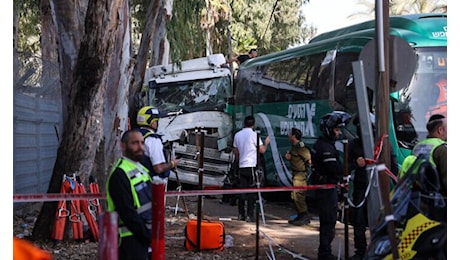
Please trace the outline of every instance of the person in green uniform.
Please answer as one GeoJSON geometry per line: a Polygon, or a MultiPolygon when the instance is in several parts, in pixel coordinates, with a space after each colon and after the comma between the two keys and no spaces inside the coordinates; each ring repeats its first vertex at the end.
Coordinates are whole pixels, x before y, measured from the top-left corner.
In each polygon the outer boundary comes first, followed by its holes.
{"type": "MultiPolygon", "coordinates": [[[[401,178],[404,176],[418,156],[422,154],[429,155],[429,161],[437,171],[440,182],[440,193],[447,204],[447,119],[444,115],[438,114],[434,114],[429,119],[426,126],[428,133],[427,137],[416,144],[412,151],[412,154],[406,157],[399,171],[399,177],[401,178]]],[[[447,206],[437,211],[436,219],[443,221],[447,221],[447,206]]]]}
{"type": "Polygon", "coordinates": [[[447,197],[447,119],[444,115],[436,114],[430,117],[427,123],[426,127],[428,131],[427,137],[423,140],[417,143],[412,152],[416,156],[422,153],[430,153],[430,161],[437,170],[441,181],[441,194],[445,197],[447,197]]]}
{"type": "MultiPolygon", "coordinates": [[[[307,171],[311,164],[311,156],[310,151],[306,145],[301,141],[302,133],[298,128],[292,128],[288,136],[292,146],[291,150],[286,153],[285,157],[290,163],[292,174],[292,181],[294,187],[303,186],[307,186],[307,171]]],[[[289,224],[298,225],[296,226],[306,225],[310,223],[310,218],[308,214],[308,210],[306,200],[306,190],[293,190],[291,193],[291,197],[293,200],[296,208],[297,214],[296,218],[288,221],[289,224]]]]}

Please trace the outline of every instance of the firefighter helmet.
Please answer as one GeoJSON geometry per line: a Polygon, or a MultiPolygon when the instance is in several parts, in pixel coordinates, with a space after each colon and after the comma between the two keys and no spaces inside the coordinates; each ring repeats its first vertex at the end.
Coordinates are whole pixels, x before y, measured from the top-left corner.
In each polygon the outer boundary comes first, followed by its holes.
{"type": "Polygon", "coordinates": [[[137,117],[137,122],[138,126],[150,126],[152,122],[157,121],[159,120],[160,114],[158,109],[152,106],[144,106],[146,107],[142,107],[138,112],[137,117]]]}

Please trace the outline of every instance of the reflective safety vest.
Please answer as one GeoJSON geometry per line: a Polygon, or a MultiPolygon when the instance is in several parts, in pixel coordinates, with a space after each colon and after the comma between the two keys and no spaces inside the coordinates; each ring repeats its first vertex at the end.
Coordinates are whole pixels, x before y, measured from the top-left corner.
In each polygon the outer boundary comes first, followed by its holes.
{"type": "Polygon", "coordinates": [[[413,149],[412,154],[405,158],[399,172],[399,176],[400,178],[404,176],[404,175],[410,167],[415,160],[418,155],[423,154],[429,154],[429,160],[432,165],[436,170],[436,165],[433,158],[433,153],[435,149],[441,145],[446,144],[446,142],[441,139],[437,138],[427,138],[423,140],[417,143],[417,144],[413,149]]]}
{"type": "MultiPolygon", "coordinates": [[[[113,169],[111,175],[109,176],[109,180],[115,170],[119,167],[125,173],[130,182],[132,195],[134,200],[134,205],[137,209],[137,213],[144,219],[147,228],[151,229],[151,222],[152,218],[151,213],[152,190],[151,185],[152,180],[146,168],[126,158],[120,158],[113,169]]],[[[133,235],[133,233],[124,225],[122,220],[119,218],[119,236],[124,237],[133,235]]],[[[115,211],[115,205],[109,192],[108,185],[107,187],[107,195],[108,211],[111,212],[115,211]]]]}

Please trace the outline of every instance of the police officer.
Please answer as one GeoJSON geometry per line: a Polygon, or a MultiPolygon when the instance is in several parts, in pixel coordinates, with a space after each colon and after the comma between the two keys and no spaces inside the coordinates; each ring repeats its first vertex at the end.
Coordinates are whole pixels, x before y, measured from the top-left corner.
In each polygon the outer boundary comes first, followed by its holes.
{"type": "MultiPolygon", "coordinates": [[[[353,195],[352,196],[351,200],[353,204],[350,207],[349,216],[350,214],[350,221],[353,226],[354,238],[355,254],[352,258],[352,260],[357,260],[364,259],[364,257],[367,245],[366,236],[366,229],[368,226],[368,220],[366,196],[366,192],[368,184],[368,179],[363,144],[361,129],[361,126],[358,114],[352,122],[356,127],[358,137],[350,141],[348,148],[349,173],[352,177],[349,188],[351,192],[348,193],[353,195]]],[[[391,148],[391,172],[396,175],[398,174],[398,167],[395,155],[391,148]]],[[[373,113],[369,113],[369,117],[373,133],[375,136],[375,117],[373,113]]]]}
{"type": "MultiPolygon", "coordinates": [[[[307,186],[307,171],[310,166],[311,162],[311,156],[310,151],[306,145],[301,141],[302,133],[298,128],[292,128],[288,136],[292,144],[291,150],[286,153],[285,157],[290,163],[292,174],[292,181],[294,187],[303,186],[307,186]]],[[[308,210],[306,200],[306,190],[293,190],[291,193],[291,197],[293,200],[296,208],[297,214],[296,218],[288,221],[289,224],[297,225],[298,226],[305,225],[310,223],[310,218],[308,215],[308,210]]]]}
{"type": "MultiPolygon", "coordinates": [[[[350,114],[340,111],[334,111],[321,117],[320,122],[320,130],[322,134],[315,143],[312,149],[312,158],[314,170],[320,177],[320,183],[325,184],[338,184],[343,177],[343,166],[339,159],[339,154],[335,146],[335,142],[342,136],[341,128],[345,127],[348,122],[351,118],[350,114]]],[[[338,202],[338,191],[335,187],[334,189],[321,189],[316,191],[317,204],[319,215],[320,227],[318,255],[318,260],[329,259],[337,259],[332,253],[331,244],[335,236],[335,227],[337,218],[338,202]]]]}
{"type": "MultiPolygon", "coordinates": [[[[356,127],[358,137],[350,141],[348,148],[349,172],[352,177],[351,181],[352,185],[352,197],[351,199],[354,205],[351,206],[349,211],[350,217],[350,221],[353,226],[355,254],[352,258],[352,260],[357,260],[364,259],[365,252],[367,247],[366,234],[365,234],[367,225],[368,227],[367,214],[367,204],[365,201],[365,195],[368,183],[368,179],[367,175],[366,166],[360,122],[359,121],[359,116],[357,115],[353,121],[353,123],[356,127]]],[[[373,131],[375,127],[374,124],[375,118],[372,113],[369,117],[371,122],[373,131]]]]}
{"type": "Polygon", "coordinates": [[[118,159],[109,176],[106,183],[108,210],[110,212],[116,211],[119,217],[118,223],[119,231],[119,259],[134,259],[145,260],[149,258],[148,248],[151,244],[151,223],[152,219],[151,212],[151,201],[152,197],[151,178],[147,168],[140,163],[144,154],[144,139],[141,133],[137,130],[131,130],[124,133],[121,140],[121,145],[123,156],[118,159]]]}

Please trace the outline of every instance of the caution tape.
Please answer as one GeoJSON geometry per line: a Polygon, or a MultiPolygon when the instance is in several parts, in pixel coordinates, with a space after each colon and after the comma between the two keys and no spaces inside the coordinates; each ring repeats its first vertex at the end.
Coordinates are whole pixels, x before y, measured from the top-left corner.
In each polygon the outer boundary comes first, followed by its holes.
{"type": "Polygon", "coordinates": [[[313,185],[290,187],[273,187],[251,188],[224,189],[206,190],[199,190],[177,191],[169,191],[164,194],[167,196],[186,196],[207,195],[212,195],[233,194],[267,192],[291,191],[296,190],[307,190],[328,189],[335,188],[337,185],[329,184],[324,184],[322,185],[313,185]]]}
{"type": "MultiPolygon", "coordinates": [[[[225,189],[201,190],[173,191],[164,192],[166,197],[177,196],[187,196],[210,195],[236,194],[249,193],[290,191],[297,190],[309,190],[328,189],[335,188],[337,185],[329,184],[325,184],[321,185],[312,185],[292,187],[273,187],[251,188],[225,189]]],[[[106,193],[83,193],[79,194],[73,193],[48,193],[44,194],[13,194],[13,202],[45,202],[65,200],[79,200],[102,199],[106,199],[106,193]]]]}
{"type": "Polygon", "coordinates": [[[45,194],[13,194],[13,202],[47,202],[51,201],[70,200],[77,200],[102,199],[106,199],[106,194],[104,193],[93,194],[89,193],[84,194],[72,193],[49,193],[45,194]]]}

